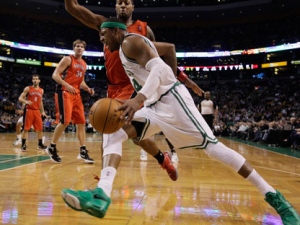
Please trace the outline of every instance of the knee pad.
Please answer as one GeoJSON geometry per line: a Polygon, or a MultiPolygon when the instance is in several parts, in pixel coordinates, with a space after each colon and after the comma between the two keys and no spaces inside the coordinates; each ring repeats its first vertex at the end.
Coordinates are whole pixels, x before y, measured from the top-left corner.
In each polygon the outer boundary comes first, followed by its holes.
{"type": "Polygon", "coordinates": [[[122,156],[122,142],[128,139],[128,136],[125,131],[122,128],[117,131],[117,132],[110,134],[103,134],[103,140],[102,144],[103,150],[103,156],[110,154],[117,154],[121,156],[122,156]]]}
{"type": "Polygon", "coordinates": [[[231,167],[232,168],[237,172],[238,172],[245,162],[246,160],[242,155],[232,149],[231,149],[227,147],[222,143],[219,142],[216,144],[209,143],[206,148],[205,152],[208,156],[221,162],[226,165],[231,167]]]}

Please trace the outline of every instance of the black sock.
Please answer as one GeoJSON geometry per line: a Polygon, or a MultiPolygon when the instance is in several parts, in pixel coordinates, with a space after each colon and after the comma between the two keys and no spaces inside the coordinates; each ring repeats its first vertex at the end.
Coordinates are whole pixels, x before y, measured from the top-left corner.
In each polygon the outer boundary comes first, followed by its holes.
{"type": "Polygon", "coordinates": [[[174,147],[171,143],[166,137],[165,139],[168,145],[171,150],[171,151],[175,151],[174,148],[174,147]]]}
{"type": "Polygon", "coordinates": [[[51,143],[50,146],[52,148],[56,148],[56,144],[51,143]]]}
{"type": "Polygon", "coordinates": [[[42,146],[42,139],[38,139],[38,146],[42,146]]]}
{"type": "Polygon", "coordinates": [[[164,160],[164,154],[159,150],[158,154],[157,154],[153,157],[156,158],[159,164],[162,164],[164,160]]]}
{"type": "Polygon", "coordinates": [[[171,153],[176,153],[175,149],[173,149],[175,148],[171,149],[171,153]]]}
{"type": "Polygon", "coordinates": [[[26,146],[26,139],[22,139],[22,146],[26,146]]]}

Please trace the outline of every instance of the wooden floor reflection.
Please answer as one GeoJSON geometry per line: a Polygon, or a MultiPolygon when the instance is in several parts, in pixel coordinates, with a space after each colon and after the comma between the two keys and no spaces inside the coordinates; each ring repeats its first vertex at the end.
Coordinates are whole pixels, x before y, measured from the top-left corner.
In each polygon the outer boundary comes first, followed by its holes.
{"type": "MultiPolygon", "coordinates": [[[[62,188],[86,189],[95,187],[97,183],[92,174],[98,175],[101,168],[101,157],[99,147],[101,143],[101,138],[99,134],[87,134],[87,146],[96,163],[92,165],[85,164],[77,159],[79,145],[75,133],[64,134],[58,145],[59,153],[63,162],[59,164],[52,163],[43,151],[36,150],[36,135],[30,132],[27,153],[21,153],[18,147],[11,145],[15,139],[15,134],[1,134],[0,157],[0,224],[43,224],[50,225],[54,224],[73,225],[97,224],[106,225],[139,225],[143,224],[166,225],[172,224],[181,225],[253,225],[257,224],[272,225],[278,225],[282,224],[279,216],[264,200],[257,190],[249,183],[223,165],[207,157],[205,153],[201,150],[190,149],[178,150],[179,158],[178,169],[179,177],[176,182],[170,180],[167,174],[157,163],[154,159],[148,156],[148,162],[140,162],[139,157],[139,148],[130,141],[124,143],[123,158],[117,174],[112,195],[112,203],[104,219],[95,218],[85,213],[74,211],[66,206],[61,197],[60,192],[62,188]]],[[[299,212],[300,210],[300,159],[229,140],[218,138],[225,144],[243,154],[263,177],[272,185],[283,193],[299,212]]],[[[167,146],[162,135],[157,135],[155,139],[162,150],[166,150],[167,146]]],[[[49,144],[52,133],[46,133],[46,143],[49,144]]]]}

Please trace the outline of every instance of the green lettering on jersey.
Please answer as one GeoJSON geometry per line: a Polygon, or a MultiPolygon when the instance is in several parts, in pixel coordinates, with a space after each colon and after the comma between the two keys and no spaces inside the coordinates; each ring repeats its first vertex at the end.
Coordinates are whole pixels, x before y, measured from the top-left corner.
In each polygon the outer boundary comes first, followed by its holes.
{"type": "Polygon", "coordinates": [[[141,90],[142,86],[134,79],[132,79],[134,89],[137,91],[141,90]]]}

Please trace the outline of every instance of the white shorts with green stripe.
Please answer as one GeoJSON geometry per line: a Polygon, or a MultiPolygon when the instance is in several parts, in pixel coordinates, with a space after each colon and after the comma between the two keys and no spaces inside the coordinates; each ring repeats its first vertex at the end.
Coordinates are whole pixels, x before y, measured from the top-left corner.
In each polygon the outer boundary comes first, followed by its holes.
{"type": "Polygon", "coordinates": [[[218,141],[197,108],[189,92],[184,85],[180,85],[173,88],[158,101],[150,107],[144,107],[140,110],[136,112],[133,120],[138,121],[145,122],[144,130],[139,138],[140,140],[148,138],[161,131],[176,148],[194,147],[201,148],[206,148],[208,143],[217,143],[218,141]]]}

